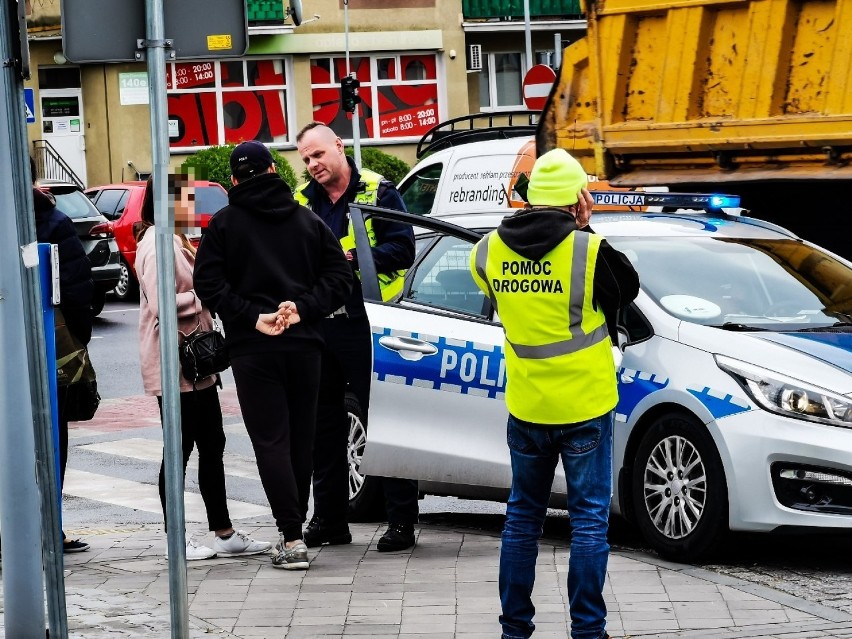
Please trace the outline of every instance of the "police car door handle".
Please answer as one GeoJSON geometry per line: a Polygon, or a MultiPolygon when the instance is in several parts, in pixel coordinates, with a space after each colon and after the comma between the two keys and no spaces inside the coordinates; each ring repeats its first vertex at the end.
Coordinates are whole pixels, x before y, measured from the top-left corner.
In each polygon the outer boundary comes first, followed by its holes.
{"type": "Polygon", "coordinates": [[[420,360],[423,356],[433,355],[437,353],[439,349],[435,345],[425,341],[408,337],[398,336],[384,336],[379,339],[379,344],[384,347],[398,352],[403,359],[414,361],[420,360]]]}

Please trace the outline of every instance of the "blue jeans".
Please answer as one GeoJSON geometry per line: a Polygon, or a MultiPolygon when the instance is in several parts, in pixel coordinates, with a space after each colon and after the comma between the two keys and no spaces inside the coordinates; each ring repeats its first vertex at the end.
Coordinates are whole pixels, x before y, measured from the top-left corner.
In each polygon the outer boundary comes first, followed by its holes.
{"type": "Polygon", "coordinates": [[[513,480],[508,504],[500,558],[499,587],[503,614],[500,618],[504,639],[530,638],[535,628],[532,621],[535,609],[531,599],[534,583],[537,554],[557,462],[561,458],[567,482],[567,506],[572,531],[567,581],[571,622],[571,636],[575,639],[599,639],[606,637],[605,628],[606,608],[603,596],[609,550],[607,539],[609,513],[612,489],[612,440],[613,416],[611,412],[598,418],[572,425],[568,428],[531,427],[520,423],[510,416],[508,420],[507,441],[510,449],[513,480]]]}

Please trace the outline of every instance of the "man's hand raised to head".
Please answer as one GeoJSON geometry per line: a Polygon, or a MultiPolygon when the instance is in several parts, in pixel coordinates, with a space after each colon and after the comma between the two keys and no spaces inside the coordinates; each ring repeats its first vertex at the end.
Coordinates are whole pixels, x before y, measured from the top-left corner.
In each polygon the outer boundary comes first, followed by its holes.
{"type": "Polygon", "coordinates": [[[578,228],[583,228],[589,225],[594,201],[588,189],[584,188],[579,192],[575,217],[576,223],[578,228]]]}

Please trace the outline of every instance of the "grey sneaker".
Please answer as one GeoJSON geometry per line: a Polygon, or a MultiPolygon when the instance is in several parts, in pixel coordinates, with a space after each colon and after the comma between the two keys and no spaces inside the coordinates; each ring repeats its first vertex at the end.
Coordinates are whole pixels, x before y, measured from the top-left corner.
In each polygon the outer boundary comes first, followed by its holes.
{"type": "Polygon", "coordinates": [[[301,540],[288,549],[285,545],[284,535],[280,535],[279,540],[275,547],[275,554],[272,559],[273,567],[288,570],[305,570],[309,568],[307,545],[301,540]]]}

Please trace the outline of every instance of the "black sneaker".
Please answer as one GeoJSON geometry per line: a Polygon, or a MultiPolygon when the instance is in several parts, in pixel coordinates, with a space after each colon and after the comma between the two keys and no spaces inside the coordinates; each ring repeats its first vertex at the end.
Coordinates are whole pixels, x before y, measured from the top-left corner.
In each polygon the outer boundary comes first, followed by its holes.
{"type": "Polygon", "coordinates": [[[415,545],[415,537],[413,524],[397,524],[391,523],[378,542],[377,547],[378,551],[383,552],[389,552],[405,550],[411,548],[415,545]]]}
{"type": "Polygon", "coordinates": [[[80,539],[73,540],[69,540],[65,539],[63,543],[63,553],[76,553],[81,552],[88,551],[90,547],[88,543],[78,540],[80,539]]]}
{"type": "Polygon", "coordinates": [[[324,545],[341,545],[351,543],[352,537],[347,523],[330,523],[318,517],[313,516],[303,533],[303,540],[308,548],[318,547],[324,545]]]}

